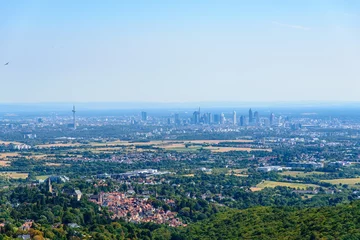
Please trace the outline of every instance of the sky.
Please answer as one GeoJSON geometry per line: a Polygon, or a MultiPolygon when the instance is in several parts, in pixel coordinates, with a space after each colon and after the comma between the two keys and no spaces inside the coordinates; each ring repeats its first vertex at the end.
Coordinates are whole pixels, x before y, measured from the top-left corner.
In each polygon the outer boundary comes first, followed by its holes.
{"type": "Polygon", "coordinates": [[[75,102],[232,102],[321,101],[360,101],[360,0],[256,0],[238,1],[222,0],[217,1],[189,0],[174,1],[162,0],[104,0],[100,1],[84,0],[41,1],[37,0],[0,1],[0,103],[75,102]]]}

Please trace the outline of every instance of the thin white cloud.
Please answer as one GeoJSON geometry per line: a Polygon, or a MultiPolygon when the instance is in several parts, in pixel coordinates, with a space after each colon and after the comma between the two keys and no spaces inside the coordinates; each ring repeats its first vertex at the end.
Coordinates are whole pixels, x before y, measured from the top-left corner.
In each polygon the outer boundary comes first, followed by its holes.
{"type": "Polygon", "coordinates": [[[277,25],[290,28],[304,30],[311,30],[311,28],[299,25],[294,25],[281,23],[279,22],[273,21],[272,23],[277,25]]]}

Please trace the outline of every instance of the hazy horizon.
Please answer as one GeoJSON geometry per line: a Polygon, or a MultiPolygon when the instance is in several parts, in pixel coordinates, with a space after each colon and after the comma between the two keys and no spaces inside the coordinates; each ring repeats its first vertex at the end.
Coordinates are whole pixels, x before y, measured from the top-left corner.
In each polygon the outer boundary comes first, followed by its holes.
{"type": "Polygon", "coordinates": [[[269,111],[289,110],[304,111],[327,111],[340,112],[345,111],[360,112],[360,102],[317,102],[307,101],[305,102],[180,102],[156,102],[158,103],[150,102],[86,102],[68,103],[64,102],[30,103],[0,103],[0,112],[4,113],[27,112],[71,112],[73,105],[75,105],[78,113],[90,111],[131,111],[140,113],[140,111],[187,111],[191,112],[196,110],[200,107],[204,111],[214,110],[234,111],[232,110],[247,112],[250,107],[254,110],[269,111]]]}
{"type": "Polygon", "coordinates": [[[357,65],[360,59],[360,2],[353,0],[344,2],[331,0],[273,1],[260,0],[248,1],[180,1],[176,2],[160,1],[117,1],[111,0],[102,2],[90,1],[66,1],[57,2],[20,0],[0,3],[0,73],[2,91],[0,103],[76,102],[163,102],[297,102],[301,101],[350,102],[360,101],[359,87],[360,69],[357,65]]]}

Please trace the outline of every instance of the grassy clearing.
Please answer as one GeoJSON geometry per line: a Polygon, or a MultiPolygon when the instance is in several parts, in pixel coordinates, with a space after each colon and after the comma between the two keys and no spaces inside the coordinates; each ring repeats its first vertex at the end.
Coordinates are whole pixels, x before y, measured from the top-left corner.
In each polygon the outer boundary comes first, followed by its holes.
{"type": "Polygon", "coordinates": [[[35,154],[37,155],[32,155],[26,158],[31,158],[37,160],[38,160],[49,157],[48,155],[44,154],[35,154]]]}
{"type": "Polygon", "coordinates": [[[63,164],[57,163],[50,163],[48,162],[44,164],[47,166],[54,166],[58,167],[62,165],[63,164]]]}
{"type": "Polygon", "coordinates": [[[50,176],[48,175],[39,175],[41,176],[36,176],[36,180],[44,180],[48,178],[50,176]]]}
{"type": "Polygon", "coordinates": [[[309,199],[310,199],[316,195],[310,194],[304,194],[306,195],[300,197],[304,200],[309,199]]]}
{"type": "Polygon", "coordinates": [[[325,180],[322,180],[322,182],[326,182],[334,185],[339,185],[340,183],[342,184],[355,185],[356,183],[360,183],[360,178],[344,178],[342,179],[325,180]]]}
{"type": "Polygon", "coordinates": [[[248,175],[247,174],[233,173],[234,174],[230,173],[225,174],[227,175],[231,175],[239,177],[248,177],[248,175]]]}
{"type": "Polygon", "coordinates": [[[194,177],[196,175],[192,174],[186,174],[181,176],[185,177],[194,177]]]}
{"type": "Polygon", "coordinates": [[[7,178],[18,179],[24,179],[28,177],[28,173],[12,172],[0,172],[0,176],[7,178]]]}
{"type": "Polygon", "coordinates": [[[267,181],[263,181],[257,185],[256,188],[264,189],[264,188],[268,187],[273,188],[277,186],[281,186],[293,188],[298,189],[306,189],[310,187],[312,187],[316,188],[320,186],[313,184],[294,183],[285,182],[267,181]]]}
{"type": "Polygon", "coordinates": [[[278,174],[282,175],[296,177],[305,177],[313,175],[322,175],[326,173],[314,171],[312,172],[296,171],[284,171],[286,172],[281,172],[278,174]]]}

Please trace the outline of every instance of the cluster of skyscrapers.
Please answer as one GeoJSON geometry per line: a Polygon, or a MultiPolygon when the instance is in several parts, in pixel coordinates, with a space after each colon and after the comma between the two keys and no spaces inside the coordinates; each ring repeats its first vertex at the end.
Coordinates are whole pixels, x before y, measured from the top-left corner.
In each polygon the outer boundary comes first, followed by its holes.
{"type": "Polygon", "coordinates": [[[272,112],[269,117],[270,118],[264,118],[262,123],[260,117],[258,110],[253,113],[253,112],[251,108],[249,109],[248,116],[242,115],[241,115],[238,119],[237,114],[234,110],[233,112],[231,121],[227,121],[225,117],[224,113],[219,114],[205,113],[201,114],[200,107],[199,110],[194,112],[192,116],[191,123],[194,124],[221,124],[230,123],[234,125],[247,126],[245,125],[253,126],[257,126],[265,124],[266,125],[273,125],[274,123],[275,116],[272,112]]]}
{"type": "MultiPolygon", "coordinates": [[[[253,112],[251,107],[248,112],[248,116],[244,115],[238,117],[236,111],[233,111],[232,116],[227,119],[226,118],[224,113],[217,114],[213,114],[209,112],[202,113],[199,106],[199,110],[193,112],[191,118],[181,119],[178,113],[174,114],[172,118],[168,118],[167,121],[168,124],[173,124],[173,123],[177,125],[184,124],[229,124],[243,126],[252,126],[271,125],[275,124],[275,116],[272,112],[269,117],[262,117],[261,119],[258,111],[253,112]]],[[[145,123],[148,119],[146,112],[141,112],[141,121],[145,123]]]]}

